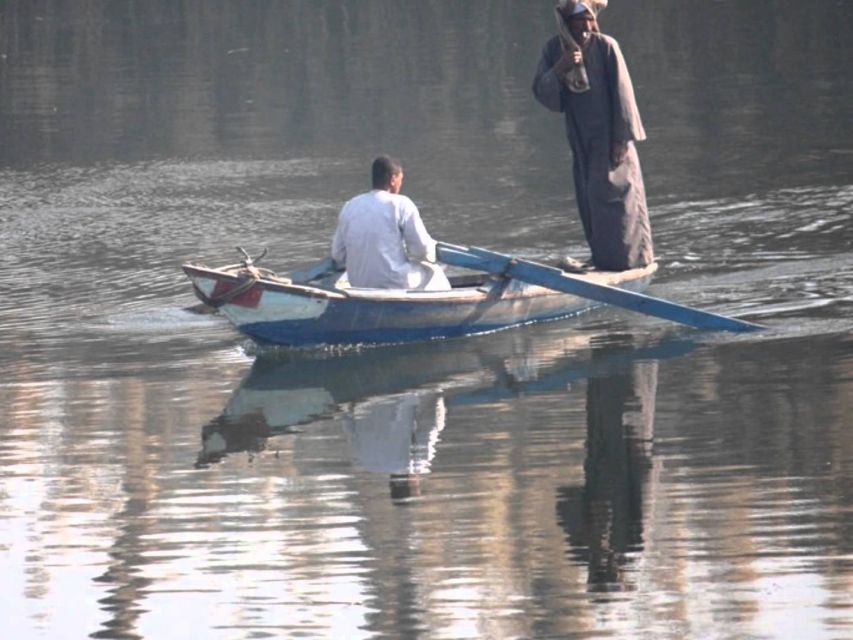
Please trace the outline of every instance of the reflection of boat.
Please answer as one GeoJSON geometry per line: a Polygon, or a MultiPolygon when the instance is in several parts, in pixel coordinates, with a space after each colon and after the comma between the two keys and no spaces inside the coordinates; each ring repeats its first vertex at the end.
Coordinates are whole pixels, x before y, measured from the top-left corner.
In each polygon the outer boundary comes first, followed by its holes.
{"type": "MultiPolygon", "coordinates": [[[[247,254],[243,264],[216,269],[187,264],[183,268],[203,302],[217,306],[237,329],[260,342],[288,345],[399,343],[477,334],[526,323],[571,316],[599,305],[592,300],[507,278],[481,273],[451,277],[452,290],[446,291],[424,291],[363,289],[337,286],[337,279],[321,268],[285,277],[257,268],[247,254]]],[[[599,285],[609,285],[632,291],[642,291],[647,287],[658,265],[653,264],[645,268],[622,272],[591,272],[575,277],[599,285]]]]}
{"type": "MultiPolygon", "coordinates": [[[[421,432],[408,434],[414,447],[435,448],[434,436],[444,425],[444,406],[477,405],[520,394],[548,393],[565,387],[568,383],[619,368],[634,360],[676,357],[692,349],[694,343],[682,340],[599,353],[594,359],[581,355],[588,346],[588,336],[565,336],[549,327],[541,327],[539,332],[528,332],[519,340],[457,341],[402,345],[396,349],[373,349],[334,355],[311,352],[288,352],[283,359],[258,359],[221,414],[202,429],[203,449],[198,459],[201,464],[217,461],[229,452],[263,450],[269,437],[294,432],[296,427],[341,416],[351,444],[360,438],[354,429],[368,424],[373,436],[362,429],[359,447],[369,440],[379,441],[382,433],[404,433],[403,424],[415,418],[421,432]]],[[[407,471],[416,473],[417,459],[407,471]]],[[[365,469],[374,463],[362,463],[365,469]]]]}
{"type": "Polygon", "coordinates": [[[199,463],[213,462],[230,452],[263,450],[267,438],[293,432],[297,426],[348,415],[352,424],[371,412],[393,416],[394,411],[404,412],[411,399],[422,395],[456,387],[476,386],[483,377],[483,360],[472,350],[462,349],[459,343],[432,343],[428,345],[402,345],[397,349],[372,349],[335,355],[313,352],[289,352],[281,359],[258,359],[220,415],[203,428],[203,448],[199,463]]]}
{"type": "MultiPolygon", "coordinates": [[[[572,396],[567,411],[575,415],[583,396],[566,390],[578,382],[585,388],[587,425],[583,474],[558,472],[536,476],[555,480],[552,490],[536,481],[528,488],[554,504],[555,523],[565,532],[566,556],[571,564],[586,568],[589,591],[634,590],[642,555],[654,550],[652,532],[661,515],[656,494],[660,464],[653,451],[658,361],[687,354],[696,344],[687,340],[666,340],[645,345],[628,336],[608,335],[604,343],[587,334],[559,332],[559,325],[545,325],[486,339],[438,342],[330,356],[309,352],[285,352],[285,360],[258,359],[220,417],[203,429],[204,447],[199,462],[213,462],[229,451],[264,449],[268,437],[291,432],[294,425],[335,418],[342,431],[354,468],[343,469],[337,449],[329,456],[328,430],[318,428],[318,434],[283,449],[293,451],[294,458],[324,474],[348,475],[358,487],[362,475],[373,499],[380,478],[387,482],[393,505],[421,504],[411,499],[429,488],[429,472],[442,475],[436,485],[449,498],[470,481],[480,488],[493,479],[475,479],[481,459],[465,459],[468,444],[476,447],[482,434],[466,436],[457,416],[476,420],[481,407],[491,406],[483,417],[502,411],[519,396],[572,396]],[[442,440],[449,445],[451,433],[457,460],[442,460],[442,440]]],[[[382,528],[382,540],[394,539],[386,529],[388,519],[367,517],[359,529],[369,547],[381,548],[371,536],[371,526],[382,528]]],[[[519,478],[522,472],[510,459],[526,460],[528,455],[500,455],[508,477],[519,478]]],[[[504,514],[488,493],[482,508],[504,514]]],[[[567,469],[575,469],[577,455],[564,458],[567,469]]],[[[579,442],[569,444],[563,451],[578,451],[579,442]]],[[[562,433],[562,413],[554,432],[562,433]]],[[[436,500],[425,514],[435,514],[436,500]]]]}

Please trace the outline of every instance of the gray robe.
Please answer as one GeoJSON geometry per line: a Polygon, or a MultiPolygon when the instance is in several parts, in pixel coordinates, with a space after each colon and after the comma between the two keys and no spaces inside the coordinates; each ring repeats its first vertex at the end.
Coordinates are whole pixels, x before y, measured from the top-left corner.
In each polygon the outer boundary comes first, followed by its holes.
{"type": "Polygon", "coordinates": [[[595,32],[582,54],[592,88],[584,93],[571,93],[551,69],[562,54],[559,38],[555,36],[544,47],[533,85],[533,91],[537,100],[550,110],[564,113],[568,139],[573,153],[573,173],[577,203],[585,235],[591,250],[593,262],[598,269],[619,271],[644,266],[654,261],[653,248],[643,179],[634,142],[644,140],[646,136],[640,119],[628,70],[617,42],[611,37],[595,32]],[[629,142],[629,150],[624,162],[614,170],[609,167],[612,141],[629,142]]]}

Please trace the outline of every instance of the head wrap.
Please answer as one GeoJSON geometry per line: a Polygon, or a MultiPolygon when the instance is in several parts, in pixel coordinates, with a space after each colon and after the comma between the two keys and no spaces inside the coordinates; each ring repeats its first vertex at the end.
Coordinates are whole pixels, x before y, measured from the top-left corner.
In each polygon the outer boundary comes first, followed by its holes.
{"type": "Polygon", "coordinates": [[[600,12],[608,6],[608,0],[558,0],[558,9],[562,12],[568,11],[570,15],[574,15],[584,11],[588,11],[597,17],[600,12]]]}
{"type": "MultiPolygon", "coordinates": [[[[580,46],[576,43],[569,30],[565,17],[572,15],[576,15],[589,11],[595,18],[607,5],[609,0],[559,0],[555,10],[555,16],[562,47],[565,50],[580,50],[580,46]]],[[[569,68],[562,78],[569,91],[576,93],[582,93],[590,90],[589,78],[584,63],[582,62],[569,68]]],[[[598,31],[597,25],[592,30],[598,31]]]]}

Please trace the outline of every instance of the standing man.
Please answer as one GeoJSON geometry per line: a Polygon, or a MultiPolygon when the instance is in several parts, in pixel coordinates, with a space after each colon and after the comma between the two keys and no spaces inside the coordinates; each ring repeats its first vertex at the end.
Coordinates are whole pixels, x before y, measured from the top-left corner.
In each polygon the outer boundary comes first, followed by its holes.
{"type": "Polygon", "coordinates": [[[404,175],[400,163],[385,156],[374,159],[372,167],[372,190],[348,201],[341,210],[332,244],[331,255],[337,266],[346,268],[350,285],[354,287],[406,289],[449,290],[450,285],[442,269],[434,263],[436,258],[436,243],[428,233],[412,200],[400,193],[404,175]]]}
{"type": "Polygon", "coordinates": [[[576,198],[584,232],[592,253],[591,263],[597,269],[619,271],[646,266],[655,261],[642,174],[634,143],[646,138],[637,107],[630,76],[618,43],[598,30],[597,13],[607,4],[606,0],[560,0],[555,10],[559,33],[544,45],[533,85],[535,98],[549,110],[564,113],[566,130],[573,155],[573,174],[576,198]]]}

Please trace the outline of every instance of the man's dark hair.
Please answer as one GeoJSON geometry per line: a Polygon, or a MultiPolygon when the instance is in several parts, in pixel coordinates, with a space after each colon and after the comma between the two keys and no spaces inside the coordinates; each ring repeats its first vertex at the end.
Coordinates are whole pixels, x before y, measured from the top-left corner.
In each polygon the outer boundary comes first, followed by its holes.
{"type": "Polygon", "coordinates": [[[372,168],[372,184],[374,189],[383,189],[387,187],[393,175],[399,174],[402,170],[401,164],[397,161],[383,155],[376,158],[373,163],[372,168]]]}

